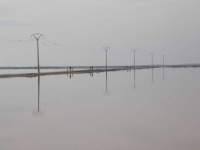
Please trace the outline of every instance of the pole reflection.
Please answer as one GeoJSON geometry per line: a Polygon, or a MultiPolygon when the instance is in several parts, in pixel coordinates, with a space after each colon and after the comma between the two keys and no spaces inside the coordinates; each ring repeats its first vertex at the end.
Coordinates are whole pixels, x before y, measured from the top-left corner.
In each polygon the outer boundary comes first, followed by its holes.
{"type": "Polygon", "coordinates": [[[154,76],[153,67],[152,70],[152,83],[154,83],[154,76]]]}
{"type": "Polygon", "coordinates": [[[108,78],[107,69],[106,72],[106,89],[104,94],[109,95],[110,93],[110,91],[108,91],[108,78]]]}
{"type": "Polygon", "coordinates": [[[38,76],[38,111],[40,111],[40,76],[38,76]]]}
{"type": "Polygon", "coordinates": [[[134,88],[136,88],[136,71],[134,66],[134,88]]]}
{"type": "Polygon", "coordinates": [[[40,107],[40,75],[38,75],[38,101],[37,110],[32,114],[35,116],[42,116],[45,114],[41,112],[40,107]]]}
{"type": "Polygon", "coordinates": [[[108,92],[107,85],[107,69],[106,72],[106,92],[108,92]]]}
{"type": "Polygon", "coordinates": [[[163,68],[163,81],[165,78],[165,74],[164,65],[163,68]]]}

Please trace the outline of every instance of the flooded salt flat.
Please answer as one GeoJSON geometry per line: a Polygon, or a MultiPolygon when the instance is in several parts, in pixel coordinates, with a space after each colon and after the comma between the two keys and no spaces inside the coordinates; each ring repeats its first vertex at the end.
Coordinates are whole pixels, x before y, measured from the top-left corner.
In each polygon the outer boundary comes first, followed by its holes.
{"type": "MultiPolygon", "coordinates": [[[[199,81],[200,69],[191,69],[165,69],[164,80],[163,78],[163,69],[152,69],[136,70],[134,84],[134,71],[128,71],[108,72],[106,85],[106,73],[93,74],[93,77],[88,74],[73,75],[70,80],[69,75],[48,76],[37,78],[22,78],[0,79],[0,150],[25,149],[33,150],[37,149],[46,150],[52,150],[56,149],[63,150],[67,149],[80,150],[100,150],[104,149],[113,150],[119,150],[123,149],[128,150],[136,149],[141,150],[153,149],[172,150],[186,150],[190,149],[199,150],[200,134],[200,124],[199,109],[200,103],[199,99],[200,95],[200,79],[199,81]],[[38,87],[40,92],[39,99],[39,110],[38,107],[38,87]]],[[[17,71],[21,74],[21,69],[17,71]]],[[[5,70],[0,72],[6,72],[5,70]]]]}

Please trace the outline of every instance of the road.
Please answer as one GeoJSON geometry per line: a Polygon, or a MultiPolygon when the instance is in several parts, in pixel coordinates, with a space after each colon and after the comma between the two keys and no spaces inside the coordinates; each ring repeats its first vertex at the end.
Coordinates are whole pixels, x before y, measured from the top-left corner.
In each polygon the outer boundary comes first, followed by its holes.
{"type": "MultiPolygon", "coordinates": [[[[35,73],[26,73],[8,74],[0,74],[0,78],[6,78],[23,77],[35,77],[40,76],[55,75],[68,74],[66,75],[75,74],[90,74],[97,73],[106,72],[105,66],[93,66],[93,70],[91,67],[92,66],[75,66],[71,67],[74,69],[70,70],[69,68],[71,68],[68,66],[64,66],[66,67],[42,67],[39,69],[64,69],[64,71],[45,72],[43,72],[39,73],[41,74],[35,73]]],[[[160,68],[185,68],[200,67],[200,65],[164,65],[166,66],[160,65],[155,65],[153,66],[149,65],[146,65],[142,66],[136,66],[135,69],[139,70],[139,69],[143,69],[160,68]]],[[[131,70],[133,70],[134,68],[134,66],[108,66],[107,72],[114,71],[131,70]]],[[[37,67],[0,67],[0,69],[37,69],[37,67]]]]}

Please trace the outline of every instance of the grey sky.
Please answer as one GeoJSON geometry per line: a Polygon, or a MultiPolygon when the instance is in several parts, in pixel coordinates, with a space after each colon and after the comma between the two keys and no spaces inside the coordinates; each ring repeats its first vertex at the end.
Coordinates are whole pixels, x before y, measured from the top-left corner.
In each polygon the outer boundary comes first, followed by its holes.
{"type": "MultiPolygon", "coordinates": [[[[68,46],[70,48],[64,48],[60,46],[55,46],[50,43],[41,40],[40,49],[40,53],[41,65],[105,65],[105,53],[102,49],[103,46],[110,46],[111,50],[108,54],[108,63],[111,65],[129,65],[133,64],[133,54],[130,49],[134,48],[138,49],[136,64],[148,64],[151,62],[149,52],[155,51],[155,64],[163,63],[161,55],[166,54],[166,63],[170,64],[179,63],[200,63],[200,45],[198,41],[200,40],[200,22],[199,18],[200,10],[199,11],[200,1],[196,0],[134,0],[68,0],[32,0],[0,0],[0,37],[15,37],[14,39],[21,39],[21,37],[27,37],[36,32],[43,33],[46,39],[68,46]]],[[[36,65],[36,42],[12,42],[4,41],[0,38],[0,49],[1,53],[0,58],[0,66],[8,66],[12,65],[21,66],[36,65]]]]}

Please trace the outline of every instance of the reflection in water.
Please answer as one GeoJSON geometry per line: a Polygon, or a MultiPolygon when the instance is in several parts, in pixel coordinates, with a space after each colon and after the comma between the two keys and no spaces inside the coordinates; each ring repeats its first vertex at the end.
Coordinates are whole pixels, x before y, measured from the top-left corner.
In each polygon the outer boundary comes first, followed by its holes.
{"type": "Polygon", "coordinates": [[[135,82],[136,78],[136,71],[134,66],[134,88],[136,88],[136,80],[135,82]]]}
{"type": "Polygon", "coordinates": [[[43,114],[40,110],[40,77],[38,74],[38,105],[37,109],[33,114],[33,115],[38,116],[42,116],[43,114]]]}
{"type": "Polygon", "coordinates": [[[152,84],[154,82],[153,73],[153,67],[152,70],[152,84]]]}
{"type": "Polygon", "coordinates": [[[163,81],[165,77],[164,76],[164,65],[163,68],[163,81]]]}
{"type": "MultiPolygon", "coordinates": [[[[70,73],[71,74],[68,73],[66,73],[68,77],[68,74],[69,74],[69,75],[70,80],[73,76],[73,73],[70,73]]],[[[67,70],[68,72],[68,69],[67,70]]]]}
{"type": "MultiPolygon", "coordinates": [[[[158,80],[158,86],[151,85],[151,70],[142,69],[138,71],[136,66],[137,76],[137,87],[141,80],[141,85],[140,90],[131,91],[129,83],[133,81],[133,74],[129,74],[125,71],[109,72],[109,84],[106,91],[114,90],[114,94],[104,96],[106,85],[101,84],[106,82],[104,74],[95,74],[96,78],[80,74],[78,80],[73,80],[73,82],[63,82],[70,79],[64,75],[58,76],[41,77],[39,81],[38,77],[29,79],[21,78],[1,80],[0,89],[1,89],[0,116],[0,149],[4,150],[27,149],[33,150],[37,146],[37,150],[62,149],[87,150],[102,149],[114,150],[118,149],[131,150],[137,147],[137,150],[151,149],[166,150],[186,150],[190,149],[198,150],[199,146],[200,133],[199,118],[200,93],[196,91],[200,88],[199,81],[200,69],[167,69],[167,73],[172,76],[165,76],[171,80],[167,84],[163,84],[162,79],[162,68],[155,73],[162,80],[158,80]],[[35,117],[30,118],[30,108],[32,104],[32,98],[35,98],[34,103],[38,103],[36,94],[38,89],[40,89],[40,107],[34,105],[34,109],[43,111],[43,95],[48,98],[48,114],[45,118],[35,117]],[[14,110],[20,106],[24,108],[23,114],[20,114],[14,110]],[[99,89],[96,85],[103,86],[102,94],[99,89]],[[51,106],[58,103],[63,104],[58,107],[51,106]],[[30,97],[31,100],[27,101],[25,97],[30,97]],[[29,92],[33,87],[35,92],[29,92]],[[15,99],[11,96],[9,94],[15,95],[15,99]],[[19,83],[21,88],[16,87],[19,83]],[[170,92],[170,99],[168,97],[170,92]]],[[[107,83],[108,85],[108,73],[107,75],[107,83]]]]}
{"type": "Polygon", "coordinates": [[[107,69],[106,72],[106,92],[108,92],[107,87],[107,69]]]}
{"type": "Polygon", "coordinates": [[[70,80],[73,76],[73,74],[70,74],[69,76],[70,80]]]}
{"type": "Polygon", "coordinates": [[[106,89],[105,94],[108,95],[111,93],[108,91],[108,82],[107,73],[107,69],[106,71],[106,89]]]}

